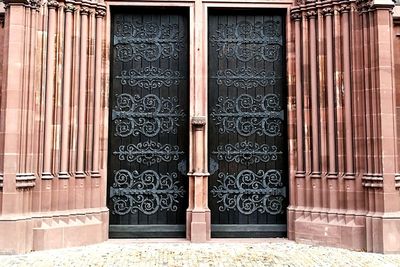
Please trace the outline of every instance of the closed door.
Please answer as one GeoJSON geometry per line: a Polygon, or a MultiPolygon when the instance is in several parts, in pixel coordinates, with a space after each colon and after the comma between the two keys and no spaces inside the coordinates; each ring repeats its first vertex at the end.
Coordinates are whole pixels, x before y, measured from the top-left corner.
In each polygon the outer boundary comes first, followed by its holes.
{"type": "Polygon", "coordinates": [[[265,237],[286,235],[286,218],[288,173],[287,168],[287,139],[285,123],[285,94],[286,90],[285,71],[285,19],[283,15],[274,11],[239,10],[226,12],[212,9],[209,13],[208,30],[208,105],[209,119],[208,134],[210,171],[209,184],[209,206],[211,210],[212,230],[212,237],[265,237]]]}
{"type": "Polygon", "coordinates": [[[188,127],[188,18],[186,10],[130,8],[112,10],[110,89],[110,99],[108,183],[108,206],[110,210],[110,237],[172,237],[185,236],[185,214],[187,207],[187,185],[188,127]]]}

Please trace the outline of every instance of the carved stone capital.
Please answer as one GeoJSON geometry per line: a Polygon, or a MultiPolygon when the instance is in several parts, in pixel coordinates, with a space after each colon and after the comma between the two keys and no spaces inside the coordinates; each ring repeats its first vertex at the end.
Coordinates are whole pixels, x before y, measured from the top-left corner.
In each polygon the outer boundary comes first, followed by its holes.
{"type": "Polygon", "coordinates": [[[53,9],[52,8],[56,9],[60,6],[58,2],[59,1],[53,0],[51,0],[47,2],[47,5],[49,9],[53,9]]]}
{"type": "Polygon", "coordinates": [[[86,6],[82,6],[80,10],[80,14],[83,15],[89,15],[90,11],[90,9],[86,6]]]}
{"type": "Polygon", "coordinates": [[[64,9],[65,12],[69,12],[73,13],[76,9],[76,7],[72,4],[68,3],[68,5],[67,3],[64,9]]]}
{"type": "Polygon", "coordinates": [[[98,8],[98,10],[97,8],[95,14],[97,18],[101,18],[105,16],[106,14],[106,10],[102,8],[98,8]]]}
{"type": "Polygon", "coordinates": [[[317,16],[317,11],[315,10],[310,10],[306,12],[306,14],[307,18],[311,19],[315,19],[317,16]]]}
{"type": "Polygon", "coordinates": [[[321,14],[325,16],[332,16],[334,12],[334,9],[331,7],[326,7],[321,10],[321,14]]]}
{"type": "Polygon", "coordinates": [[[38,10],[41,4],[40,0],[29,0],[29,6],[30,8],[38,10]]]}
{"type": "Polygon", "coordinates": [[[356,5],[358,12],[362,13],[367,12],[371,9],[372,5],[372,0],[356,0],[356,5]]]}
{"type": "Polygon", "coordinates": [[[351,5],[348,3],[342,3],[338,9],[339,12],[342,13],[346,13],[350,12],[351,9],[351,5]]]}
{"type": "Polygon", "coordinates": [[[296,0],[296,5],[300,6],[301,5],[305,5],[305,2],[307,1],[303,0],[296,0]]]}
{"type": "Polygon", "coordinates": [[[295,20],[296,21],[301,20],[302,16],[300,10],[293,10],[291,13],[291,19],[295,20]]]}
{"type": "Polygon", "coordinates": [[[205,126],[206,124],[206,117],[204,116],[196,116],[192,117],[191,123],[193,127],[197,128],[201,128],[205,126]]]}

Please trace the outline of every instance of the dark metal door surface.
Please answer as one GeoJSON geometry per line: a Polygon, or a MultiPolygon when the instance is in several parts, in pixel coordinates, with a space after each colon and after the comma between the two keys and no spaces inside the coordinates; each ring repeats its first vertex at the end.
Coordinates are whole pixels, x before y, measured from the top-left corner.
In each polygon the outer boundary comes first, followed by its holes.
{"type": "Polygon", "coordinates": [[[185,174],[188,152],[188,19],[186,10],[126,8],[114,10],[112,18],[111,55],[110,103],[108,185],[108,206],[110,210],[110,237],[185,237],[185,215],[187,207],[187,181],[185,174]]]}
{"type": "Polygon", "coordinates": [[[286,217],[288,173],[287,168],[287,146],[285,120],[285,96],[286,92],[285,69],[285,17],[275,11],[250,11],[240,10],[227,12],[215,10],[210,12],[208,26],[208,55],[209,151],[210,164],[209,193],[209,204],[212,214],[212,237],[265,237],[286,235],[286,217]]]}

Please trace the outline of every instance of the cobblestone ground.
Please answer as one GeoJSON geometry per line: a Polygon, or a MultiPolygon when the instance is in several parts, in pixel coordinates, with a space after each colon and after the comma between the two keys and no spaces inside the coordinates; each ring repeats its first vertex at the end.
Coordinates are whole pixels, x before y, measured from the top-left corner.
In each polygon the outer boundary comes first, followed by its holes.
{"type": "Polygon", "coordinates": [[[0,255],[0,266],[191,266],[269,266],[396,266],[400,266],[400,255],[385,255],[351,251],[348,250],[298,244],[285,240],[279,239],[253,243],[233,242],[226,243],[222,241],[205,244],[193,244],[186,242],[149,242],[109,241],[101,244],[74,248],[34,252],[22,255],[0,255]]]}

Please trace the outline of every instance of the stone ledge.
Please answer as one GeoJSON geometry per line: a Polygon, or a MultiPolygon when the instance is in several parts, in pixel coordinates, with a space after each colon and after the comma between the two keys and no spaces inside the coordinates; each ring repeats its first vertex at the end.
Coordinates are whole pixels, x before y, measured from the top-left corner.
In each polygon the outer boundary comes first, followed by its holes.
{"type": "Polygon", "coordinates": [[[320,220],[311,220],[310,217],[300,217],[294,221],[294,228],[293,239],[298,242],[308,244],[332,246],[356,250],[366,250],[365,231],[365,225],[361,224],[358,224],[353,220],[346,223],[342,220],[334,220],[330,221],[320,220]]]}
{"type": "Polygon", "coordinates": [[[78,210],[74,210],[59,212],[37,213],[22,215],[18,215],[0,216],[0,250],[0,254],[10,254],[25,253],[30,251],[47,249],[64,248],[98,243],[108,239],[108,226],[109,214],[107,209],[97,208],[96,209],[78,210]]]}
{"type": "Polygon", "coordinates": [[[288,238],[297,242],[302,243],[317,245],[331,246],[356,250],[367,250],[366,237],[366,216],[365,212],[359,211],[354,211],[350,213],[344,213],[340,210],[327,209],[315,210],[306,210],[306,207],[296,207],[290,206],[288,209],[288,238]]]}
{"type": "Polygon", "coordinates": [[[63,220],[59,221],[53,220],[49,223],[43,222],[41,227],[33,228],[33,251],[40,250],[78,246],[92,244],[101,242],[107,240],[103,238],[104,234],[98,234],[102,232],[102,226],[103,222],[97,218],[89,218],[88,216],[84,216],[84,218],[69,218],[67,223],[63,220]]]}

